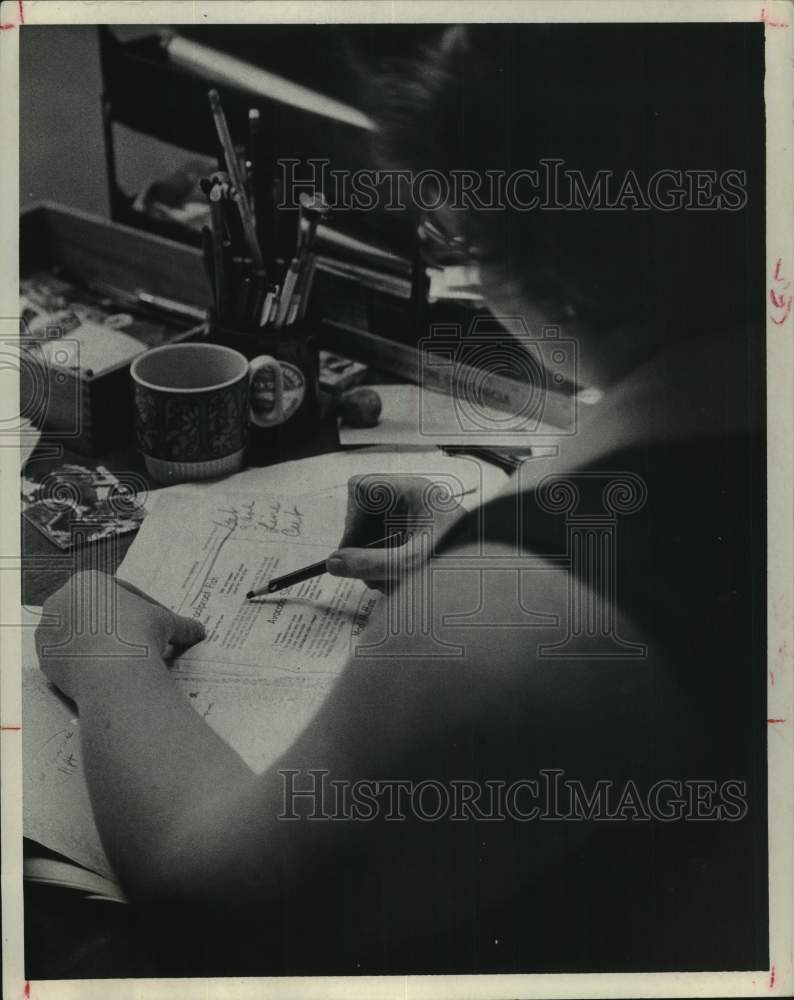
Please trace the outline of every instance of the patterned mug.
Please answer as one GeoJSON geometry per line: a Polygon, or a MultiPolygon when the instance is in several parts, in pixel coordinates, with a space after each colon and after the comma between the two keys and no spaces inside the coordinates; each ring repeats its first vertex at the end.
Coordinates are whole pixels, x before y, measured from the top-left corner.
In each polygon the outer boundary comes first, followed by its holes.
{"type": "Polygon", "coordinates": [[[161,483],[175,483],[213,478],[230,474],[241,469],[250,423],[265,428],[280,423],[284,416],[284,389],[282,368],[273,357],[261,355],[248,362],[243,354],[229,347],[214,344],[185,343],[154,348],[138,356],[132,363],[131,372],[134,388],[136,435],[149,474],[161,483]],[[261,382],[266,372],[272,382],[272,404],[267,411],[252,403],[253,381],[261,382]]]}

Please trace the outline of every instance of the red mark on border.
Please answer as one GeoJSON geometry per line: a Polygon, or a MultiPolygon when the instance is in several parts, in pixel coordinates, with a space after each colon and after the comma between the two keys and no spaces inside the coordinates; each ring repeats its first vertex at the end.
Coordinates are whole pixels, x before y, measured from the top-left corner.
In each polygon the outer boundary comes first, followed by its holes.
{"type": "Polygon", "coordinates": [[[18,22],[8,22],[0,23],[0,30],[9,30],[25,23],[23,0],[17,0],[18,18],[18,22]]]}
{"type": "Polygon", "coordinates": [[[0,725],[0,731],[21,731],[21,726],[19,725],[0,725]]]}
{"type": "Polygon", "coordinates": [[[776,972],[775,967],[773,964],[770,971],[769,988],[773,990],[776,978],[776,972]]]}
{"type": "Polygon", "coordinates": [[[767,722],[772,724],[779,723],[784,723],[786,720],[783,718],[769,718],[768,717],[767,722]]]}
{"type": "Polygon", "coordinates": [[[785,28],[789,26],[788,22],[774,21],[771,19],[765,8],[761,9],[760,21],[769,26],[770,27],[781,27],[785,28]]]}
{"type": "Polygon", "coordinates": [[[786,279],[782,271],[782,258],[777,258],[773,274],[773,285],[769,290],[769,297],[776,314],[769,317],[773,323],[780,326],[787,321],[792,309],[793,296],[788,291],[791,286],[791,281],[786,279]]]}
{"type": "Polygon", "coordinates": [[[30,997],[30,981],[25,981],[23,991],[23,995],[26,999],[30,997]]]}

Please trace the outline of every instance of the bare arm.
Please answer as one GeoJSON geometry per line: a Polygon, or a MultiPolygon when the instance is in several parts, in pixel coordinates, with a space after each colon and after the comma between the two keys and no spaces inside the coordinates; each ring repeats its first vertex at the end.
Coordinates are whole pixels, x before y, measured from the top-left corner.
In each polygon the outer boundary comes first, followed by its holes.
{"type": "MultiPolygon", "coordinates": [[[[427,769],[423,777],[445,780],[438,751],[460,731],[481,734],[483,744],[507,737],[506,719],[513,703],[536,704],[547,722],[564,713],[572,690],[577,703],[591,703],[595,713],[603,693],[604,670],[577,669],[575,676],[535,662],[526,614],[517,601],[517,557],[498,546],[489,546],[464,568],[439,571],[440,563],[433,563],[432,635],[445,646],[434,650],[415,623],[416,605],[405,596],[420,591],[408,581],[382,601],[364,639],[379,645],[366,656],[353,656],[318,718],[267,774],[256,778],[190,707],[171,680],[161,658],[155,652],[145,661],[122,661],[89,670],[70,690],[80,709],[88,777],[99,830],[112,861],[131,894],[144,900],[191,901],[211,907],[231,902],[240,908],[276,900],[285,869],[294,898],[316,899],[311,885],[347,869],[364,906],[374,884],[371,874],[389,865],[376,831],[366,824],[279,820],[284,810],[284,771],[326,770],[332,779],[350,781],[406,776],[412,759],[427,769]],[[487,628],[446,623],[447,616],[478,608],[477,621],[499,623],[487,628]],[[481,572],[482,565],[502,557],[503,569],[481,572]],[[463,655],[445,655],[457,646],[463,655]]],[[[440,827],[427,824],[407,824],[412,879],[420,895],[437,866],[440,827]]],[[[552,568],[534,574],[533,608],[537,613],[562,614],[567,593],[567,575],[552,568]]],[[[418,926],[427,911],[420,905],[413,919],[418,926]]],[[[526,719],[526,741],[533,737],[530,718],[526,719]]]]}
{"type": "MultiPolygon", "coordinates": [[[[126,885],[147,895],[168,882],[189,880],[191,868],[205,881],[209,873],[225,869],[224,859],[231,857],[239,873],[242,841],[251,837],[260,851],[281,807],[282,780],[276,774],[258,779],[195,712],[174,684],[160,652],[175,635],[184,645],[201,637],[192,624],[116,585],[118,626],[125,641],[138,643],[148,651],[146,656],[128,657],[124,645],[103,651],[95,638],[70,639],[67,656],[53,647],[69,636],[69,612],[75,592],[84,593],[96,615],[106,589],[88,581],[77,575],[47,604],[47,612],[60,614],[64,624],[58,629],[40,629],[38,640],[42,665],[50,678],[79,705],[86,772],[98,826],[111,861],[126,885]],[[256,811],[251,823],[229,823],[241,809],[256,811]]],[[[364,775],[373,761],[397,760],[407,735],[402,723],[396,726],[395,708],[409,691],[412,698],[446,697],[450,712],[456,697],[453,679],[465,665],[458,659],[451,673],[448,662],[411,654],[412,638],[400,623],[374,658],[353,658],[320,717],[289,754],[289,765],[305,768],[326,766],[341,773],[364,775]]],[[[369,630],[370,636],[383,632],[386,623],[411,610],[394,595],[384,599],[369,630]]],[[[411,722],[411,742],[421,741],[421,717],[411,722]]],[[[437,616],[450,609],[436,604],[437,616]]]]}
{"type": "MultiPolygon", "coordinates": [[[[201,624],[176,615],[100,574],[76,574],[45,606],[46,613],[57,615],[61,623],[55,627],[40,626],[36,637],[42,669],[79,707],[84,766],[97,825],[112,865],[133,896],[158,895],[168,882],[171,887],[187,880],[196,858],[173,850],[171,845],[184,843],[181,831],[212,821],[227,809],[230,801],[252,786],[254,776],[235,753],[198,716],[172,681],[161,652],[169,646],[185,647],[204,637],[201,624]],[[86,621],[113,620],[111,634],[76,627],[73,610],[86,621]]],[[[220,845],[208,841],[205,845],[212,854],[220,845]]]]}

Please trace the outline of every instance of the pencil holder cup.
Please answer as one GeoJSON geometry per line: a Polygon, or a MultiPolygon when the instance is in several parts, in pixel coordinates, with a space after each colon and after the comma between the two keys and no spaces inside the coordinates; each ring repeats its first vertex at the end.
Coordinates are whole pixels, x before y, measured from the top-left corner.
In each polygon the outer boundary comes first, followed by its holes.
{"type": "Polygon", "coordinates": [[[249,359],[264,355],[276,360],[281,372],[282,398],[280,407],[276,403],[274,379],[269,369],[254,379],[252,387],[252,404],[254,411],[264,415],[266,422],[253,421],[249,450],[251,461],[268,460],[280,457],[285,448],[304,439],[316,430],[320,417],[318,376],[319,370],[319,356],[313,331],[315,324],[300,322],[280,328],[267,327],[254,331],[239,330],[217,322],[211,317],[209,332],[209,341],[238,350],[249,359]]]}
{"type": "Polygon", "coordinates": [[[175,483],[216,478],[238,471],[242,466],[251,427],[266,428],[277,426],[284,418],[286,394],[282,368],[279,362],[263,353],[249,360],[240,352],[227,346],[209,343],[184,343],[155,348],[137,357],[130,368],[134,389],[136,435],[149,474],[161,483],[175,483]],[[269,400],[267,408],[260,405],[261,385],[269,384],[269,400]]]}

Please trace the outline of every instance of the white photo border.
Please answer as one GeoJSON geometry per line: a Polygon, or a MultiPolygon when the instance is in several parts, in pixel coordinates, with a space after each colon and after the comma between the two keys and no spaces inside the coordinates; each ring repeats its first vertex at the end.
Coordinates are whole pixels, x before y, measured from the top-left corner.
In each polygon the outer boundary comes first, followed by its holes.
{"type": "MultiPolygon", "coordinates": [[[[775,682],[768,677],[769,969],[743,972],[232,979],[24,981],[22,861],[20,635],[16,628],[0,627],[0,709],[1,713],[3,998],[42,1000],[192,997],[244,1000],[255,997],[390,1000],[443,1000],[447,998],[765,996],[787,996],[793,992],[792,965],[794,878],[794,687],[792,623],[794,619],[794,480],[791,473],[794,436],[794,313],[778,325],[768,296],[781,266],[794,276],[794,187],[791,182],[794,142],[794,4],[778,0],[763,3],[746,0],[636,0],[631,4],[614,0],[537,0],[530,2],[463,0],[223,0],[4,0],[0,6],[0,90],[2,106],[0,157],[0,203],[3,207],[0,242],[0,317],[18,314],[19,168],[19,32],[30,24],[171,24],[368,22],[372,23],[451,22],[761,22],[765,23],[767,356],[767,481],[768,665],[775,682]]],[[[20,604],[18,455],[14,448],[0,448],[0,622],[16,621],[20,604]]],[[[16,372],[0,371],[0,396],[4,413],[19,410],[16,372]]]]}

